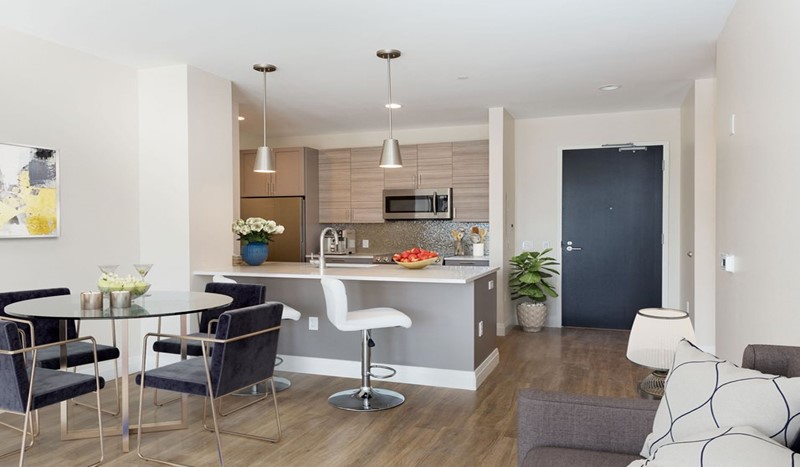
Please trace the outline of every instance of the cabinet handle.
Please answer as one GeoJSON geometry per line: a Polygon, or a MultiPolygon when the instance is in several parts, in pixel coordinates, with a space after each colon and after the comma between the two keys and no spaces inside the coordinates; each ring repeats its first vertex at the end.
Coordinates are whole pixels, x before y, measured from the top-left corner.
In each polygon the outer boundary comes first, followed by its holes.
{"type": "Polygon", "coordinates": [[[420,173],[418,176],[418,186],[421,186],[422,182],[422,176],[420,173]]]}

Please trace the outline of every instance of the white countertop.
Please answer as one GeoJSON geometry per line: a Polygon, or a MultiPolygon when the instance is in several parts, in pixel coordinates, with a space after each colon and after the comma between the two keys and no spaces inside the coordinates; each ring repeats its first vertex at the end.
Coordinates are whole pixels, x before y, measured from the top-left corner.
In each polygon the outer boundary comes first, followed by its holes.
{"type": "MultiPolygon", "coordinates": [[[[324,272],[326,276],[344,280],[376,281],[387,282],[443,283],[448,284],[465,284],[497,271],[496,267],[461,266],[445,267],[428,267],[418,270],[407,269],[395,264],[383,265],[340,265],[327,266],[324,272]]],[[[309,263],[283,262],[267,262],[260,266],[229,266],[223,269],[193,271],[195,275],[204,276],[222,275],[233,277],[293,278],[300,279],[317,279],[321,277],[320,270],[309,263]]]]}
{"type": "Polygon", "coordinates": [[[489,256],[478,256],[464,255],[459,256],[450,256],[444,257],[444,261],[473,261],[480,260],[489,261],[489,256]]]}

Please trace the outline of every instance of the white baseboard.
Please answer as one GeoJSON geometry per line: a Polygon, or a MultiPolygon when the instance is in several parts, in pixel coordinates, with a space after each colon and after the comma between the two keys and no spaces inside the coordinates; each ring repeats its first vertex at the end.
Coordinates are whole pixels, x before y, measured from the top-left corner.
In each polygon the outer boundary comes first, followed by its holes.
{"type": "MultiPolygon", "coordinates": [[[[494,349],[486,359],[473,371],[454,370],[400,365],[389,365],[396,369],[398,373],[390,380],[394,382],[458,389],[476,390],[483,383],[499,364],[499,349],[494,349]]],[[[283,371],[330,376],[358,379],[360,372],[360,361],[354,361],[285,355],[281,355],[285,362],[276,370],[283,371]]],[[[112,360],[99,363],[99,374],[108,381],[112,381],[115,374],[112,360]]],[[[132,374],[140,371],[141,363],[141,356],[130,356],[129,361],[129,372],[132,374]]],[[[160,357],[160,365],[162,366],[179,361],[181,356],[163,353],[160,357]]],[[[148,353],[147,364],[148,369],[155,368],[155,358],[148,353]]],[[[77,370],[82,373],[93,374],[92,366],[82,366],[77,370]]]]}
{"type": "MultiPolygon", "coordinates": [[[[401,365],[390,365],[398,372],[390,381],[395,382],[458,389],[476,390],[499,363],[499,352],[496,348],[485,361],[474,371],[453,370],[401,365]]],[[[358,379],[360,372],[361,365],[360,361],[352,361],[301,356],[281,355],[284,360],[283,364],[276,369],[283,371],[358,379]]]]}
{"type": "Polygon", "coordinates": [[[476,388],[480,387],[483,383],[499,364],[500,360],[499,351],[496,347],[489,356],[481,363],[475,371],[476,384],[476,388]]]}

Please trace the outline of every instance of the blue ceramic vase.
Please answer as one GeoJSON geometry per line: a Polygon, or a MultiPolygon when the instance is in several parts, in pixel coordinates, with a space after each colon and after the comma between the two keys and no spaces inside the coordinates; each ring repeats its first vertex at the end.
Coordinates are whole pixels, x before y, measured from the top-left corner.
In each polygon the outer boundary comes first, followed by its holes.
{"type": "Polygon", "coordinates": [[[268,256],[268,244],[259,242],[255,242],[253,243],[249,243],[241,247],[241,257],[246,264],[253,266],[257,266],[265,262],[268,256]]]}

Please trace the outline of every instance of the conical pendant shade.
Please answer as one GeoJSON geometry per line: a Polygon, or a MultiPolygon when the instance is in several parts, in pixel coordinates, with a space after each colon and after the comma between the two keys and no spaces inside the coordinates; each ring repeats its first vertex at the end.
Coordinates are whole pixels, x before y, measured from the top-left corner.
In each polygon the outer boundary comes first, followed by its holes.
{"type": "Polygon", "coordinates": [[[398,140],[393,138],[384,140],[382,152],[379,166],[382,168],[398,168],[402,167],[402,160],[398,140]]]}
{"type": "Polygon", "coordinates": [[[272,173],[276,172],[276,164],[274,154],[271,148],[267,146],[262,146],[257,149],[257,152],[253,171],[261,173],[272,173]]]}

